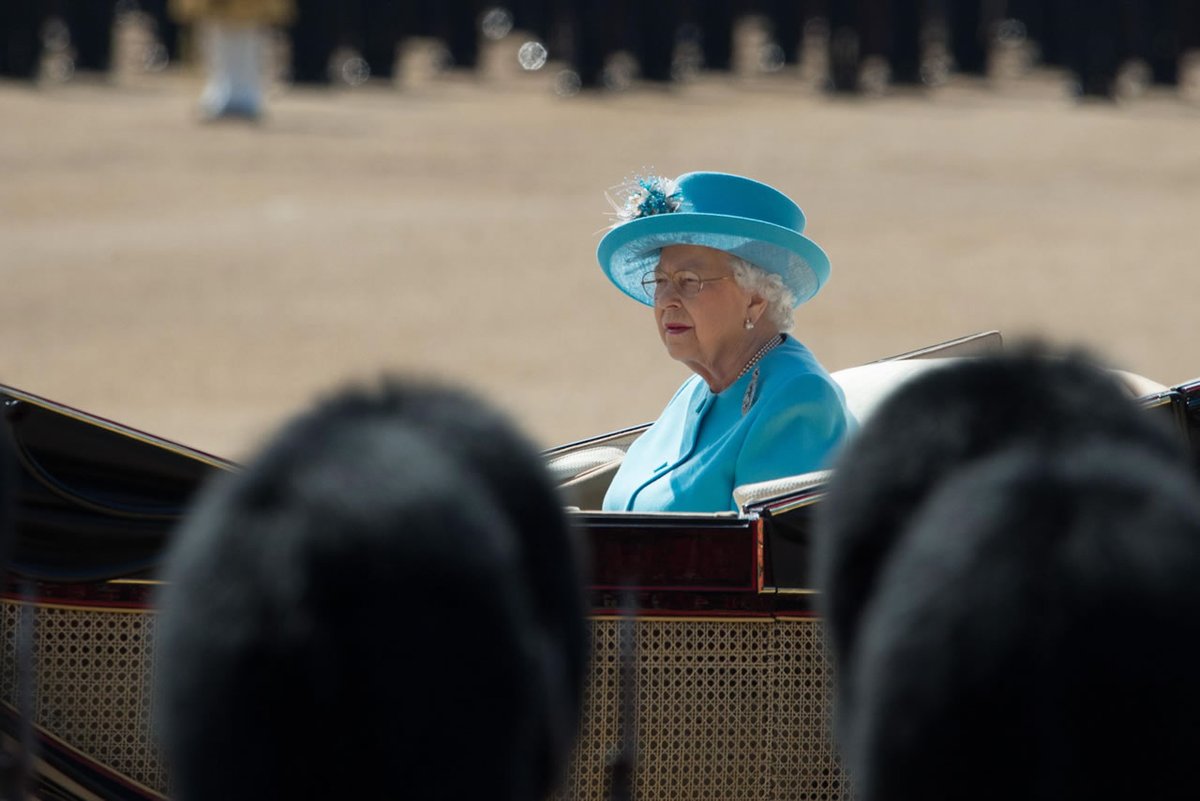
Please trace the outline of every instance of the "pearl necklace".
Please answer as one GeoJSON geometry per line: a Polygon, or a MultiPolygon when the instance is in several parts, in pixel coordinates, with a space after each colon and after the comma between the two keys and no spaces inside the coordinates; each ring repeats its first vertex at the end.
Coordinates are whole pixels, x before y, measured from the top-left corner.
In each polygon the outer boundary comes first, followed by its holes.
{"type": "Polygon", "coordinates": [[[735,379],[734,383],[744,376],[770,351],[782,343],[784,339],[784,335],[780,334],[767,342],[746,364],[735,379]]]}

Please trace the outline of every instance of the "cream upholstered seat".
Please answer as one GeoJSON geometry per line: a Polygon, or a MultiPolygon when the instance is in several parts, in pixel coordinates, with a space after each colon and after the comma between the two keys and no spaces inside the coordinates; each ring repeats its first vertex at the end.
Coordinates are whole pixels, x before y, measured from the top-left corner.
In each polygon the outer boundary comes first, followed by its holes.
{"type": "Polygon", "coordinates": [[[824,485],[832,475],[832,470],[820,470],[807,473],[739,486],[734,489],[733,496],[739,510],[744,511],[749,505],[773,498],[778,498],[792,495],[824,485]]]}
{"type": "MultiPolygon", "coordinates": [[[[861,425],[888,395],[913,378],[958,360],[954,358],[928,358],[878,362],[836,371],[831,375],[843,390],[847,408],[855,420],[861,425]]],[[[734,499],[739,509],[744,511],[747,506],[768,499],[790,495],[825,484],[832,474],[832,470],[821,470],[737,487],[734,491],[734,499]]]]}
{"type": "MultiPolygon", "coordinates": [[[[926,358],[877,362],[837,371],[831,375],[843,390],[847,407],[860,426],[888,396],[913,378],[969,357],[950,357],[946,358],[926,358]]],[[[822,470],[738,487],[734,489],[734,498],[739,510],[745,511],[746,506],[772,498],[785,496],[823,485],[833,473],[829,470],[822,470]]],[[[1168,390],[1166,386],[1138,374],[1122,370],[1113,370],[1114,374],[1134,397],[1144,397],[1168,390]]]]}
{"type": "Polygon", "coordinates": [[[1145,397],[1170,390],[1167,386],[1139,374],[1123,370],[1113,370],[1115,374],[1135,397],[1145,397]]]}
{"type": "MultiPolygon", "coordinates": [[[[832,376],[843,390],[848,408],[854,417],[861,425],[887,396],[915,377],[971,357],[948,357],[876,362],[834,372],[832,376]]],[[[1112,370],[1114,375],[1134,397],[1142,397],[1169,390],[1166,386],[1138,374],[1122,370],[1112,370]]]]}
{"type": "Polygon", "coordinates": [[[621,460],[626,452],[622,448],[610,446],[598,445],[578,451],[573,451],[551,459],[547,463],[547,469],[556,485],[562,485],[591,473],[595,470],[621,460]]]}
{"type": "Polygon", "coordinates": [[[956,362],[959,358],[929,358],[919,359],[876,362],[832,372],[832,377],[843,390],[847,408],[855,420],[861,423],[867,419],[887,396],[915,377],[956,362]]]}
{"type": "Polygon", "coordinates": [[[602,504],[604,495],[625,455],[625,448],[612,446],[598,445],[579,451],[565,454],[549,461],[548,467],[567,504],[580,509],[598,509],[602,504]]]}
{"type": "Polygon", "coordinates": [[[567,505],[581,509],[599,509],[612,479],[620,465],[630,444],[640,436],[646,426],[642,426],[608,435],[586,443],[561,449],[558,453],[547,454],[547,468],[553,481],[559,488],[567,505]]]}

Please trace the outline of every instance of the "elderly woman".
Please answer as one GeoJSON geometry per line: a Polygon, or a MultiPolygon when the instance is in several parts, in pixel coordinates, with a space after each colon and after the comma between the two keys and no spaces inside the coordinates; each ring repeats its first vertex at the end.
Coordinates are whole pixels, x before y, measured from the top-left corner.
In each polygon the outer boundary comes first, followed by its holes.
{"type": "Polygon", "coordinates": [[[829,260],[821,249],[804,235],[805,216],[793,201],[767,185],[740,176],[696,171],[673,180],[659,177],[638,179],[615,204],[619,220],[598,245],[598,259],[606,275],[627,295],[653,308],[656,327],[669,355],[693,371],[652,426],[630,448],[603,501],[605,510],[714,512],[734,509],[733,488],[742,485],[806,472],[823,467],[852,424],[840,389],[808,349],[786,333],[793,327],[793,307],[814,297],[829,276],[829,260]]]}

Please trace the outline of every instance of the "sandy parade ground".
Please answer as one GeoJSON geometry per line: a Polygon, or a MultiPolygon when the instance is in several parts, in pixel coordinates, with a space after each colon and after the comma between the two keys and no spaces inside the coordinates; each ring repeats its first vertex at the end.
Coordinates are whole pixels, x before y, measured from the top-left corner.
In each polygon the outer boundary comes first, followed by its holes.
{"type": "Polygon", "coordinates": [[[200,125],[194,111],[202,76],[186,66],[148,73],[138,66],[136,32],[125,31],[121,66],[112,79],[0,85],[0,380],[226,457],[240,458],[285,416],[343,380],[411,370],[468,384],[507,408],[545,447],[652,419],[687,371],[665,357],[648,312],[612,289],[595,264],[594,249],[608,220],[604,190],[641,171],[724,170],[764,179],[798,199],[809,219],[808,233],[832,256],[834,275],[822,295],[798,311],[796,333],[834,370],[986,328],[1084,344],[1115,364],[1170,384],[1200,376],[1196,323],[1200,294],[1200,102],[1158,90],[1115,104],[1075,104],[1053,72],[1005,75],[984,83],[956,79],[930,92],[835,100],[818,91],[811,71],[700,77],[680,87],[561,97],[554,92],[556,66],[527,74],[516,66],[517,35],[490,45],[482,75],[436,74],[419,46],[408,50],[403,82],[319,90],[276,87],[263,123],[200,125]]]}

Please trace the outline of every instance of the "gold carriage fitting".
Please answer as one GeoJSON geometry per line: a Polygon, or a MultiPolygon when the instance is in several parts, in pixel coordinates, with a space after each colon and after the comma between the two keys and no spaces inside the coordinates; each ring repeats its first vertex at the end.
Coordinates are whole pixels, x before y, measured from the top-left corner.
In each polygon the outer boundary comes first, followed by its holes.
{"type": "MultiPolygon", "coordinates": [[[[634,735],[637,757],[632,781],[640,799],[774,799],[833,801],[850,796],[832,741],[830,712],[833,679],[806,580],[811,513],[828,476],[818,473],[738,489],[739,512],[703,515],[606,513],[595,510],[624,451],[644,426],[553,449],[546,454],[548,467],[576,508],[571,513],[591,544],[592,667],[576,752],[556,798],[609,798],[612,755],[634,735]],[[634,645],[622,648],[622,632],[632,629],[634,645]],[[636,620],[621,614],[632,604],[636,620]]],[[[154,622],[151,576],[171,527],[198,486],[215,471],[233,469],[234,464],[16,390],[0,386],[5,421],[21,462],[16,521],[18,538],[4,595],[0,699],[7,738],[20,737],[18,709],[28,710],[37,742],[36,794],[55,799],[166,799],[169,780],[153,741],[151,699],[154,622]],[[21,640],[32,643],[32,670],[18,669],[21,640]],[[32,676],[32,692],[22,692],[22,679],[32,676]]],[[[1000,336],[989,332],[836,374],[857,417],[864,418],[886,390],[939,360],[998,348],[1000,336]]],[[[1169,415],[1195,447],[1200,446],[1200,380],[1171,389],[1126,376],[1149,413],[1169,415]]]]}

